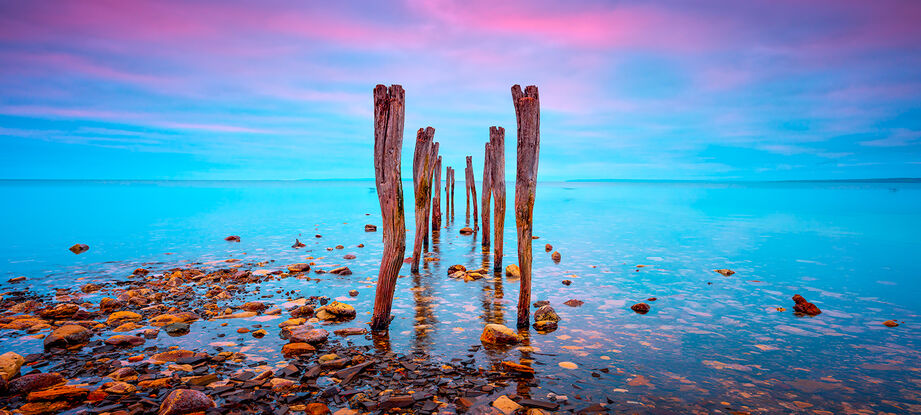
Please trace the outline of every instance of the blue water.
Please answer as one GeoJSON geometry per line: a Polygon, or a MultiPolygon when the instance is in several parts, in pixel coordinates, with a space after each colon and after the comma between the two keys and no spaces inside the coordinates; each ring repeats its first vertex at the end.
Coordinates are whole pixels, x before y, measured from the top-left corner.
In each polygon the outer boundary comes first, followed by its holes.
{"type": "MultiPolygon", "coordinates": [[[[608,398],[646,411],[668,402],[723,410],[788,412],[805,408],[836,413],[862,409],[900,413],[921,410],[921,337],[918,332],[921,309],[921,183],[699,183],[617,182],[613,183],[539,183],[534,214],[534,300],[548,299],[563,319],[555,333],[530,333],[541,396],[551,392],[590,402],[608,398]],[[815,318],[792,315],[792,295],[801,294],[824,311],[815,318]],[[650,314],[636,315],[629,306],[655,296],[650,314]],[[560,264],[552,262],[543,247],[547,242],[563,255],[560,264]],[[737,274],[724,278],[712,269],[732,268],[737,274]],[[569,298],[585,301],[581,308],[562,305],[569,298]],[[890,329],[880,323],[895,318],[902,325],[890,329]],[[560,362],[574,362],[576,369],[562,368],[560,362]]],[[[123,279],[138,265],[160,271],[175,266],[237,258],[245,262],[276,261],[255,268],[275,270],[312,255],[321,268],[348,264],[354,275],[311,282],[289,279],[269,282],[261,291],[300,289],[302,295],[325,295],[354,304],[360,316],[350,327],[369,321],[382,245],[380,232],[364,233],[364,223],[380,224],[380,211],[372,181],[154,182],[0,181],[4,201],[0,210],[0,291],[14,289],[6,280],[24,275],[28,279],[14,286],[46,293],[92,281],[106,282],[123,279]],[[76,256],[66,249],[77,242],[90,245],[90,251],[76,256]],[[290,247],[296,237],[308,246],[298,251],[290,247]],[[241,243],[224,242],[224,236],[241,235],[241,243]],[[353,299],[346,294],[353,287],[361,293],[353,299]],[[342,260],[346,253],[356,254],[356,260],[342,260]],[[340,243],[346,249],[326,251],[340,243]]],[[[485,261],[478,239],[457,233],[465,224],[463,183],[458,183],[456,215],[432,244],[435,258],[417,277],[405,265],[398,283],[389,345],[396,351],[423,351],[441,359],[465,358],[468,346],[476,344],[485,321],[514,325],[519,283],[499,275],[467,283],[447,277],[446,268],[455,263],[478,269],[485,261]]],[[[252,322],[236,322],[224,329],[210,322],[196,322],[189,337],[158,339],[159,344],[178,344],[207,351],[217,335],[252,322]]],[[[508,190],[504,264],[517,263],[512,189],[508,190]]],[[[0,351],[37,352],[42,340],[6,333],[0,351]]],[[[518,359],[521,350],[481,350],[476,357],[481,364],[518,359]]],[[[280,349],[281,341],[271,334],[258,343],[280,349]]],[[[257,340],[239,337],[240,347],[257,340]]],[[[369,343],[371,338],[351,338],[355,343],[369,343]]],[[[413,227],[412,212],[407,211],[407,226],[413,227]]],[[[287,297],[262,300],[281,304],[287,297]]],[[[230,301],[236,305],[259,296],[230,301]]],[[[403,184],[408,200],[411,185],[403,184]]]]}

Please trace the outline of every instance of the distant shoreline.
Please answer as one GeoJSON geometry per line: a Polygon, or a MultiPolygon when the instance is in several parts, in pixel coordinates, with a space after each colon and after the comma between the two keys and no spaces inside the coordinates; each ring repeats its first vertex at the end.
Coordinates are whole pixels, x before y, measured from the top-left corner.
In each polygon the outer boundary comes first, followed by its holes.
{"type": "MultiPolygon", "coordinates": [[[[705,179],[579,179],[543,181],[547,183],[709,183],[718,184],[797,183],[921,183],[921,178],[862,178],[858,179],[811,179],[777,180],[705,179]]],[[[373,178],[341,178],[319,179],[38,179],[0,178],[0,182],[147,182],[151,183],[156,182],[364,182],[373,181],[373,178]]],[[[403,181],[411,182],[412,178],[404,178],[403,181]]]]}

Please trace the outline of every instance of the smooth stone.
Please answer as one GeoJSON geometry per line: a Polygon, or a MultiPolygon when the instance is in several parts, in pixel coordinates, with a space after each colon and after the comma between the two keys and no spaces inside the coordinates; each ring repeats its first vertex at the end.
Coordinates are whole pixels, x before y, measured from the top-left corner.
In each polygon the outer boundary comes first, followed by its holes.
{"type": "Polygon", "coordinates": [[[513,344],[519,342],[519,335],[512,329],[503,325],[497,324],[486,324],[480,338],[481,342],[493,344],[513,344]]]}
{"type": "Polygon", "coordinates": [[[0,378],[6,381],[10,380],[18,374],[25,360],[22,356],[14,352],[7,352],[0,356],[0,378]]]}
{"type": "Polygon", "coordinates": [[[62,326],[55,330],[44,339],[44,347],[47,349],[55,347],[60,348],[66,348],[82,344],[87,342],[93,334],[86,328],[79,325],[70,324],[62,326]]]}
{"type": "Polygon", "coordinates": [[[213,400],[201,391],[186,389],[176,389],[169,393],[169,395],[164,399],[159,408],[158,415],[182,415],[197,412],[205,411],[216,406],[213,400]]]}

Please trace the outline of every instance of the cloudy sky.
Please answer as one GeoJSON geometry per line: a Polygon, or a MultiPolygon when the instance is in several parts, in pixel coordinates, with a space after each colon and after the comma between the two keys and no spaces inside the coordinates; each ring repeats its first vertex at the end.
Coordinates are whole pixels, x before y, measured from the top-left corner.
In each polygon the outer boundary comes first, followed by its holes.
{"type": "MultiPolygon", "coordinates": [[[[372,89],[377,83],[403,85],[406,91],[406,132],[404,136],[404,177],[408,177],[416,128],[433,125],[446,164],[460,169],[466,154],[480,163],[489,125],[505,126],[514,144],[515,122],[509,87],[515,83],[539,85],[542,100],[540,179],[736,179],[753,180],[896,177],[921,177],[921,2],[915,1],[634,1],[489,1],[406,0],[401,2],[207,1],[37,1],[0,0],[0,178],[199,179],[372,178],[372,89]]],[[[508,177],[514,174],[514,145],[507,145],[508,177]]]]}

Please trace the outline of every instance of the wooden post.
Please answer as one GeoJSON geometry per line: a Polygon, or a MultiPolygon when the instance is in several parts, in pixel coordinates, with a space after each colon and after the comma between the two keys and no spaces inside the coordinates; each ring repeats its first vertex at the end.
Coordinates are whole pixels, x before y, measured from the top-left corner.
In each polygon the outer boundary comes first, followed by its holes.
{"type": "Polygon", "coordinates": [[[451,192],[453,177],[453,170],[451,166],[446,166],[445,177],[445,221],[450,223],[453,219],[452,215],[452,211],[453,201],[451,197],[451,192]]]}
{"type": "MultiPolygon", "coordinates": [[[[472,164],[472,156],[466,156],[466,183],[468,187],[469,193],[473,201],[473,221],[474,225],[473,228],[475,232],[478,228],[478,222],[477,199],[475,181],[472,164]]],[[[469,198],[468,200],[468,213],[469,211],[469,198]]]]}
{"type": "Polygon", "coordinates": [[[437,148],[433,142],[434,128],[428,127],[424,129],[420,128],[417,132],[417,136],[413,164],[413,175],[415,202],[415,234],[412,259],[411,272],[415,273],[419,272],[419,263],[422,255],[423,243],[428,231],[428,209],[431,199],[431,183],[434,160],[433,155],[437,148]]]}
{"type": "Polygon", "coordinates": [[[494,126],[490,128],[490,140],[492,152],[490,157],[492,177],[490,181],[493,194],[494,212],[493,218],[495,227],[493,249],[494,247],[494,271],[501,271],[503,262],[504,234],[504,222],[506,211],[505,155],[504,142],[504,138],[505,132],[503,127],[496,127],[494,126]]]}
{"type": "Polygon", "coordinates": [[[451,168],[450,179],[451,177],[450,186],[450,218],[451,222],[453,223],[455,215],[455,191],[454,193],[455,185],[455,171],[453,167],[451,168]]]}
{"type": "Polygon", "coordinates": [[[532,225],[538,165],[540,135],[539,131],[540,121],[539,94],[536,86],[527,86],[523,93],[520,86],[516,84],[511,89],[516,115],[518,131],[517,138],[517,165],[515,199],[516,222],[518,241],[518,257],[521,276],[517,323],[518,327],[527,327],[529,323],[532,257],[532,225]]]}
{"type": "Polygon", "coordinates": [[[466,202],[466,212],[465,225],[469,226],[470,220],[470,187],[468,181],[467,183],[469,172],[468,173],[469,167],[465,167],[464,172],[465,170],[465,180],[466,202]]]}
{"type": "Polygon", "coordinates": [[[434,164],[438,158],[439,143],[433,141],[433,149],[430,157],[431,163],[429,171],[428,182],[427,197],[425,211],[425,232],[423,236],[423,252],[429,252],[430,230],[430,219],[432,215],[432,201],[433,197],[432,190],[433,188],[434,164]]]}
{"type": "Polygon", "coordinates": [[[432,227],[431,231],[433,235],[440,231],[442,218],[441,207],[441,199],[440,194],[442,157],[438,155],[434,168],[433,188],[432,207],[432,222],[431,220],[432,227]]]}
{"type": "Polygon", "coordinates": [[[482,206],[480,212],[482,227],[482,247],[487,248],[490,246],[490,216],[491,186],[491,145],[487,142],[485,144],[482,186],[482,206]]]}
{"type": "Polygon", "coordinates": [[[377,85],[373,91],[374,107],[374,161],[376,184],[382,215],[383,251],[377,284],[371,326],[371,330],[386,330],[391,319],[390,313],[398,274],[403,262],[406,234],[404,212],[404,203],[401,176],[401,157],[404,121],[404,91],[400,85],[392,85],[389,89],[383,85],[377,85]]]}

